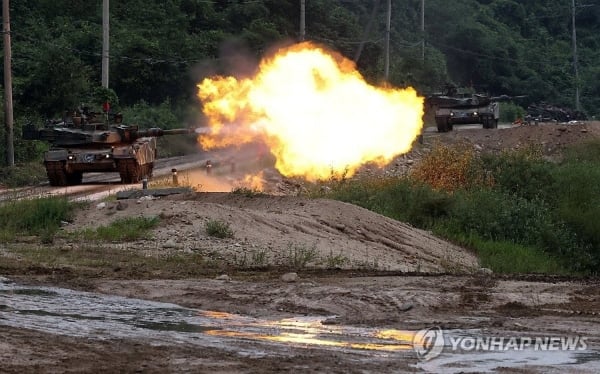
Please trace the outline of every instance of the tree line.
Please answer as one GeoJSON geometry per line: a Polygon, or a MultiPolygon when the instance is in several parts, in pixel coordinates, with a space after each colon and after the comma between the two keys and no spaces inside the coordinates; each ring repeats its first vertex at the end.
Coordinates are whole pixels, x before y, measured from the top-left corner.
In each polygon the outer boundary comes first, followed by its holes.
{"type": "MultiPolygon", "coordinates": [[[[20,126],[27,121],[41,121],[84,103],[97,105],[109,96],[117,108],[143,119],[168,118],[180,122],[190,115],[188,108],[196,106],[196,85],[203,76],[220,73],[249,73],[257,61],[274,46],[299,40],[300,1],[295,0],[133,0],[112,2],[110,12],[110,91],[100,89],[102,32],[102,1],[76,0],[22,0],[11,2],[13,88],[17,162],[25,161],[40,152],[19,140],[20,126]],[[176,115],[166,115],[160,111],[171,111],[176,115]]],[[[448,82],[494,94],[527,95],[521,104],[544,102],[574,108],[575,86],[580,86],[582,109],[591,117],[600,112],[600,0],[589,0],[575,7],[579,64],[579,82],[575,82],[572,43],[571,1],[561,0],[535,0],[524,2],[513,0],[425,0],[425,33],[421,32],[421,0],[392,0],[389,83],[395,86],[412,85],[423,95],[438,91],[448,82]]],[[[357,67],[370,83],[382,83],[385,53],[386,1],[306,0],[306,39],[325,45],[351,59],[357,58],[357,67]]]]}

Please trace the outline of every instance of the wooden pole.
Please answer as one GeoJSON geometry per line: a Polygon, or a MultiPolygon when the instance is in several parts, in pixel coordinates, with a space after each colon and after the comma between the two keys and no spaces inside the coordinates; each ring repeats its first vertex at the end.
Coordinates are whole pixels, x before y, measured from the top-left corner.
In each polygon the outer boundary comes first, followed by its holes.
{"type": "Polygon", "coordinates": [[[579,80],[578,67],[577,41],[576,38],[576,9],[575,0],[572,0],[572,37],[573,59],[575,79],[575,106],[577,111],[581,110],[580,103],[579,80]]]}
{"type": "Polygon", "coordinates": [[[389,75],[389,71],[390,49],[390,42],[391,20],[391,0],[387,0],[387,16],[386,23],[385,46],[385,52],[384,75],[384,81],[388,81],[389,75]]]}
{"type": "Polygon", "coordinates": [[[9,0],[3,0],[3,19],[4,63],[4,95],[5,103],[4,103],[6,147],[6,162],[8,166],[14,166],[14,144],[13,121],[13,111],[12,88],[11,46],[9,4],[9,0]]]}
{"type": "Polygon", "coordinates": [[[109,82],[109,0],[103,0],[103,15],[102,19],[103,29],[103,34],[102,57],[102,87],[108,88],[109,82]]]}
{"type": "Polygon", "coordinates": [[[421,0],[421,39],[422,37],[421,44],[421,58],[424,63],[425,55],[425,19],[424,15],[425,11],[425,0],[421,0]]]}
{"type": "Polygon", "coordinates": [[[305,20],[306,4],[306,0],[300,0],[301,11],[300,12],[300,41],[304,41],[305,39],[305,20]]]}

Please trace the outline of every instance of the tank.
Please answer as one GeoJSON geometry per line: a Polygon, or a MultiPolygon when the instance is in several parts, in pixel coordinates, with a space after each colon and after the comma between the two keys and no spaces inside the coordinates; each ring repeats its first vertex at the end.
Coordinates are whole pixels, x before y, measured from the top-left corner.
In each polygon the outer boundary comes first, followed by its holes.
{"type": "Polygon", "coordinates": [[[435,121],[439,132],[443,132],[452,131],[455,124],[482,124],[485,129],[497,128],[499,117],[499,102],[512,100],[514,98],[506,95],[496,96],[476,93],[468,89],[461,89],[451,86],[446,86],[444,92],[431,95],[426,98],[426,103],[430,109],[435,110],[435,121]]]}
{"type": "Polygon", "coordinates": [[[136,125],[124,125],[121,114],[96,113],[84,109],[65,114],[62,120],[47,122],[43,128],[37,128],[31,124],[23,126],[23,139],[45,141],[50,143],[50,148],[44,155],[44,162],[49,182],[53,186],[77,185],[82,182],[83,172],[118,172],[122,183],[137,183],[143,178],[152,176],[154,162],[157,157],[157,147],[156,138],[161,136],[194,133],[193,129],[182,128],[165,130],[158,128],[141,129],[136,125]]]}

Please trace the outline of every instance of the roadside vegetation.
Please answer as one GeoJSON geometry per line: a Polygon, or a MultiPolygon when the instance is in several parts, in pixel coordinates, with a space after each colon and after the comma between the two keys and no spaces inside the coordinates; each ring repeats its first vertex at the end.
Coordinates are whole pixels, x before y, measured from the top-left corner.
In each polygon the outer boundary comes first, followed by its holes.
{"type": "Polygon", "coordinates": [[[480,258],[482,266],[504,273],[597,274],[600,268],[600,181],[600,140],[571,147],[560,162],[552,162],[543,159],[539,150],[532,148],[493,155],[488,154],[480,155],[465,145],[451,146],[438,144],[414,169],[410,175],[403,177],[332,181],[326,189],[321,189],[320,195],[352,203],[433,232],[442,237],[476,251],[480,258]]]}
{"type": "Polygon", "coordinates": [[[68,202],[67,198],[61,197],[49,197],[39,199],[11,201],[0,206],[0,242],[6,242],[14,240],[18,236],[27,236],[32,235],[39,236],[42,241],[47,243],[52,241],[56,232],[58,231],[62,223],[70,221],[76,205],[68,202]]]}
{"type": "Polygon", "coordinates": [[[149,231],[159,223],[159,217],[124,217],[116,220],[107,225],[104,225],[93,229],[91,228],[84,231],[83,234],[84,238],[91,240],[106,241],[110,242],[131,241],[146,237],[149,231]]]}
{"type": "Polygon", "coordinates": [[[166,255],[149,255],[142,253],[103,246],[99,247],[91,244],[68,249],[55,246],[35,246],[29,245],[8,247],[7,251],[15,255],[2,257],[0,269],[4,274],[22,274],[29,269],[34,269],[41,273],[46,273],[50,276],[60,278],[62,274],[72,274],[70,269],[77,268],[77,274],[82,275],[81,282],[85,282],[85,277],[104,276],[108,274],[115,278],[126,278],[143,277],[178,279],[216,274],[220,269],[214,262],[208,262],[204,255],[196,253],[173,253],[166,255]]]}
{"type": "Polygon", "coordinates": [[[205,223],[205,231],[207,235],[218,238],[222,239],[229,238],[234,238],[234,233],[229,223],[219,220],[211,219],[205,223]]]}

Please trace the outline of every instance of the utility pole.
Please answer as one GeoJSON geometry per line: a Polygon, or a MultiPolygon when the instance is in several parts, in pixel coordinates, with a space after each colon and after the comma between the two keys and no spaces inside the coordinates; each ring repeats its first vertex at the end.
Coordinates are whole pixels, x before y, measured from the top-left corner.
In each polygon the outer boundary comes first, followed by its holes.
{"type": "Polygon", "coordinates": [[[109,0],[103,0],[103,10],[102,15],[103,34],[102,57],[102,87],[108,88],[109,78],[109,0]]]}
{"type": "Polygon", "coordinates": [[[3,0],[3,8],[2,12],[3,16],[3,24],[4,60],[4,95],[5,101],[4,105],[5,123],[6,151],[6,162],[8,166],[14,166],[14,147],[13,140],[14,136],[13,129],[13,111],[12,88],[11,47],[9,4],[9,0],[3,0]]]}
{"type": "Polygon", "coordinates": [[[387,0],[387,16],[386,23],[385,46],[385,52],[384,75],[384,79],[387,83],[389,76],[389,71],[390,49],[390,42],[391,20],[391,0],[387,0]]]}
{"type": "Polygon", "coordinates": [[[305,18],[306,4],[306,0],[300,0],[300,41],[304,41],[305,39],[305,18]]]}
{"type": "Polygon", "coordinates": [[[572,0],[572,29],[573,59],[575,79],[575,108],[578,112],[581,109],[580,106],[579,78],[578,69],[578,56],[577,51],[576,28],[576,11],[575,0],[572,0]]]}
{"type": "Polygon", "coordinates": [[[425,15],[424,17],[425,9],[425,0],[421,0],[421,39],[422,37],[421,44],[421,58],[424,63],[425,57],[425,15]]]}

